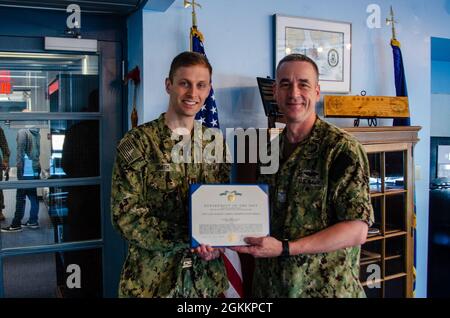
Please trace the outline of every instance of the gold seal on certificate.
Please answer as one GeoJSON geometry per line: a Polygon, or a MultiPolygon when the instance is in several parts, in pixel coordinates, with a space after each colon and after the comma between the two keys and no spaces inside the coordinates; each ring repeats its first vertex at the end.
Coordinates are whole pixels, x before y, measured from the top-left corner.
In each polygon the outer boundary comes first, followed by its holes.
{"type": "Polygon", "coordinates": [[[190,188],[190,222],[191,246],[195,247],[201,244],[206,244],[215,247],[240,246],[247,245],[243,240],[246,237],[258,237],[270,235],[269,208],[268,185],[262,184],[247,185],[215,184],[209,185],[193,184],[190,188]]]}
{"type": "Polygon", "coordinates": [[[231,233],[229,234],[228,235],[228,243],[234,243],[238,241],[238,235],[235,233],[231,233]]]}

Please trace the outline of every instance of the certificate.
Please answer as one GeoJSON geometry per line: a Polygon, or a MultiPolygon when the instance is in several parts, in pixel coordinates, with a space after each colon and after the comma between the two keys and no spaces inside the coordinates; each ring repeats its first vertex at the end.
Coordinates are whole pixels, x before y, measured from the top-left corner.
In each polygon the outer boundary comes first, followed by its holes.
{"type": "Polygon", "coordinates": [[[264,184],[250,185],[216,184],[210,185],[194,184],[190,186],[190,222],[191,246],[196,247],[203,243],[214,247],[223,247],[249,245],[242,240],[246,237],[258,237],[270,235],[269,207],[268,186],[264,184]]]}

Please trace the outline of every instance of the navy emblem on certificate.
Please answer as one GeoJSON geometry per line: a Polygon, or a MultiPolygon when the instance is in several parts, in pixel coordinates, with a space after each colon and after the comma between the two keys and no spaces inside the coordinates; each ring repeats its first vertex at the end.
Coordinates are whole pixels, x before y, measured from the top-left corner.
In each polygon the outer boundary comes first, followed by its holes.
{"type": "Polygon", "coordinates": [[[203,243],[214,247],[220,247],[239,246],[248,245],[242,240],[246,237],[258,237],[270,235],[269,206],[268,185],[264,184],[244,185],[220,184],[203,185],[201,184],[194,184],[190,186],[190,223],[191,247],[196,247],[203,243]]]}

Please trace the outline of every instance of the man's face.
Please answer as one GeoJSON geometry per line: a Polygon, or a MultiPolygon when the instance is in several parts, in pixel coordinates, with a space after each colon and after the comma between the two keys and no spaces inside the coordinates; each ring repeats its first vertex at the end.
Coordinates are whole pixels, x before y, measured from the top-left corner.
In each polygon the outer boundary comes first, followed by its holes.
{"type": "Polygon", "coordinates": [[[173,81],[167,78],[166,81],[166,90],[169,95],[169,108],[172,108],[178,116],[187,117],[195,117],[196,113],[200,110],[209,94],[211,86],[210,83],[210,74],[207,67],[200,65],[195,65],[193,66],[181,67],[176,70],[173,76],[173,81]]]}
{"type": "Polygon", "coordinates": [[[290,61],[282,64],[277,73],[277,78],[274,87],[274,94],[281,112],[283,113],[288,123],[301,123],[313,116],[315,117],[315,106],[320,97],[320,88],[317,81],[317,77],[314,68],[310,63],[301,61],[290,61]]]}

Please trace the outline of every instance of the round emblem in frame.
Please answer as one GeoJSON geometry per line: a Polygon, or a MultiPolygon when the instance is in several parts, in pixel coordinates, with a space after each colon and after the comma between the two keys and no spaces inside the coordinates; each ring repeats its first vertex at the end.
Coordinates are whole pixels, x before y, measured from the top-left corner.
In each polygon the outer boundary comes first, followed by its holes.
{"type": "Polygon", "coordinates": [[[335,49],[330,49],[328,53],[328,63],[331,67],[335,67],[339,64],[339,60],[340,60],[338,51],[335,49]]]}

